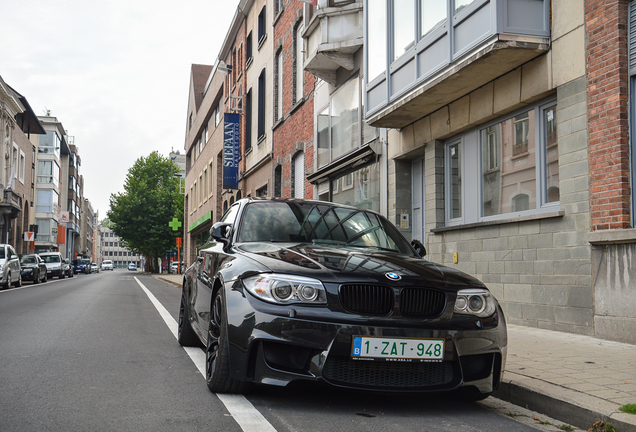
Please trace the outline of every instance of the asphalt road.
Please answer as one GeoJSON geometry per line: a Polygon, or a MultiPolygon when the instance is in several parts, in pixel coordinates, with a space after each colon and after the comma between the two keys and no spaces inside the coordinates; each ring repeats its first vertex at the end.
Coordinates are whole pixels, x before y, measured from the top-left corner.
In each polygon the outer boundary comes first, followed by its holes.
{"type": "Polygon", "coordinates": [[[458,431],[515,431],[560,430],[535,419],[538,415],[490,398],[484,403],[460,403],[444,397],[401,396],[347,391],[313,385],[300,385],[287,388],[259,387],[247,397],[216,395],[209,392],[202,377],[203,353],[199,348],[185,350],[178,345],[175,335],[180,289],[149,276],[121,270],[89,275],[77,275],[71,279],[55,279],[39,285],[24,284],[22,288],[0,291],[0,431],[242,431],[458,431]]]}

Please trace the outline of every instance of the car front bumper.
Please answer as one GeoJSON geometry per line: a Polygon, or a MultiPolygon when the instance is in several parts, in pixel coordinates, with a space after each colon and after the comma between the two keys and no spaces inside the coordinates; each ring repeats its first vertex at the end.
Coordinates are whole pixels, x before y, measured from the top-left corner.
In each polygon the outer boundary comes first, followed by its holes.
{"type": "Polygon", "coordinates": [[[409,392],[449,391],[464,386],[473,386],[483,393],[490,393],[498,386],[505,364],[507,339],[506,326],[502,311],[498,307],[496,323],[491,320],[487,326],[476,324],[454,328],[442,328],[439,324],[432,326],[407,320],[376,319],[353,314],[343,319],[342,314],[331,314],[328,310],[319,320],[303,316],[303,307],[296,308],[265,305],[247,293],[225,287],[228,310],[228,337],[232,378],[266,384],[283,386],[295,380],[306,380],[324,382],[335,386],[357,389],[409,392]],[[397,338],[445,339],[443,361],[364,360],[352,358],[352,340],[355,335],[397,338]],[[284,309],[289,316],[281,316],[284,309]]]}
{"type": "Polygon", "coordinates": [[[34,269],[28,268],[30,269],[22,269],[21,272],[21,277],[23,281],[31,281],[35,280],[36,274],[35,270],[34,269]]]}

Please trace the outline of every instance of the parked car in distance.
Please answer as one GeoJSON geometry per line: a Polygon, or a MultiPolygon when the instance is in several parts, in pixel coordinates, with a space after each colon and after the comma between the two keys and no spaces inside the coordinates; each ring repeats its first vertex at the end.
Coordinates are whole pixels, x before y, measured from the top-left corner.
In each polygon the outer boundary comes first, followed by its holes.
{"type": "Polygon", "coordinates": [[[204,346],[206,358],[205,378],[209,390],[222,393],[245,393],[255,383],[284,386],[296,380],[319,381],[336,387],[385,392],[452,392],[457,399],[476,400],[487,398],[499,385],[506,361],[507,331],[503,313],[497,301],[483,283],[468,274],[425,260],[426,248],[417,240],[409,243],[395,226],[376,212],[329,202],[303,200],[244,198],[236,202],[210,230],[211,238],[200,249],[195,264],[187,269],[183,285],[178,324],[178,342],[184,346],[204,346]]]}
{"type": "Polygon", "coordinates": [[[21,286],[22,283],[21,272],[19,257],[12,246],[8,244],[0,244],[0,285],[4,288],[9,288],[12,284],[17,287],[21,286]]]}
{"type": "Polygon", "coordinates": [[[68,258],[64,258],[63,261],[62,265],[63,267],[63,271],[66,277],[70,277],[70,278],[74,276],[74,267],[71,262],[68,258]]]}
{"type": "Polygon", "coordinates": [[[26,254],[20,255],[21,275],[23,281],[31,281],[35,284],[47,281],[47,268],[44,262],[40,256],[36,254],[26,254]]]}
{"type": "Polygon", "coordinates": [[[45,252],[39,254],[42,259],[45,263],[47,268],[47,277],[51,278],[56,275],[58,278],[62,279],[66,276],[64,272],[63,265],[63,255],[59,252],[45,252]]]}
{"type": "Polygon", "coordinates": [[[175,261],[171,263],[171,273],[176,274],[178,273],[183,274],[183,273],[185,269],[185,265],[182,261],[181,264],[181,270],[179,273],[179,263],[175,261]]]}
{"type": "Polygon", "coordinates": [[[77,259],[73,259],[72,263],[74,268],[74,272],[77,273],[91,274],[91,261],[87,259],[83,258],[75,258],[77,259]]]}
{"type": "Polygon", "coordinates": [[[137,271],[137,267],[135,263],[132,262],[128,264],[128,270],[131,271],[137,271]]]}
{"type": "Polygon", "coordinates": [[[113,262],[110,260],[103,260],[102,263],[102,270],[108,270],[113,271],[113,262]]]}
{"type": "Polygon", "coordinates": [[[96,262],[92,262],[91,265],[91,271],[95,273],[99,273],[99,267],[96,262]]]}

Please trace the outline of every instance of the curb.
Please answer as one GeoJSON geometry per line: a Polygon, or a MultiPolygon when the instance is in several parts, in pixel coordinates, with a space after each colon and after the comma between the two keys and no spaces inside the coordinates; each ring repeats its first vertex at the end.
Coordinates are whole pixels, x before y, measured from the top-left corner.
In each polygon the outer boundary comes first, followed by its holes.
{"type": "Polygon", "coordinates": [[[156,275],[154,275],[155,278],[164,282],[172,285],[177,287],[181,289],[183,284],[175,282],[169,279],[156,275]]]}
{"type": "Polygon", "coordinates": [[[508,377],[504,378],[500,384],[499,389],[493,392],[492,396],[511,403],[546,415],[587,431],[597,421],[601,420],[612,425],[619,432],[636,432],[636,416],[618,411],[619,405],[579,392],[565,388],[536,379],[514,374],[507,373],[508,377]],[[510,379],[510,375],[514,375],[514,379],[510,379]]]}

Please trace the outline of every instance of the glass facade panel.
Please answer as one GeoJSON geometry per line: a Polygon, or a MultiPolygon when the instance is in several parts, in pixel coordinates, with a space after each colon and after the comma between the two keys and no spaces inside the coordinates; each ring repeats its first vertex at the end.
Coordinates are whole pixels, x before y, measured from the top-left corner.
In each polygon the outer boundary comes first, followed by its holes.
{"type": "Polygon", "coordinates": [[[50,190],[37,190],[37,199],[36,212],[41,212],[58,213],[58,202],[59,196],[57,192],[49,189],[50,190]]]}
{"type": "Polygon", "coordinates": [[[455,0],[454,3],[455,3],[454,10],[454,14],[458,13],[467,6],[476,1],[477,0],[455,0]]]}
{"type": "Polygon", "coordinates": [[[386,25],[387,21],[386,12],[386,6],[385,2],[377,1],[368,1],[365,6],[367,7],[367,28],[373,31],[367,31],[367,47],[368,53],[373,53],[373,55],[367,55],[368,63],[368,81],[371,81],[386,70],[387,46],[387,34],[386,25]]]}
{"type": "Polygon", "coordinates": [[[358,147],[360,134],[359,125],[359,109],[360,105],[359,96],[359,81],[356,77],[342,86],[333,96],[331,102],[331,145],[332,151],[331,160],[335,159],[353,149],[358,147]]]}
{"type": "Polygon", "coordinates": [[[415,0],[394,0],[393,7],[393,61],[397,59],[411,48],[412,48],[415,42],[415,20],[414,16],[415,10],[415,0]]]}
{"type": "Polygon", "coordinates": [[[330,159],[329,154],[329,109],[327,108],[318,115],[317,120],[317,140],[318,148],[317,152],[318,166],[321,167],[329,163],[330,159]]]}
{"type": "Polygon", "coordinates": [[[424,37],[440,23],[447,19],[447,0],[420,0],[421,24],[421,37],[424,37]]]}

